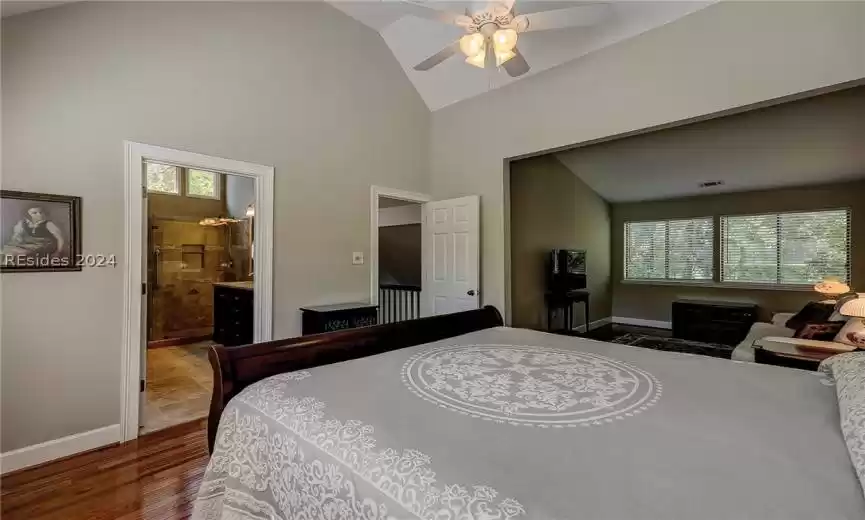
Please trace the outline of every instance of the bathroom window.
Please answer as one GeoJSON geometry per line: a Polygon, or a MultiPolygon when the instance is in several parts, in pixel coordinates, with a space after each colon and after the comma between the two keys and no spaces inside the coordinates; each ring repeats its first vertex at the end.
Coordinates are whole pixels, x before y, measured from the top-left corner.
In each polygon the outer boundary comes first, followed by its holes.
{"type": "Polygon", "coordinates": [[[145,164],[146,168],[146,184],[148,192],[173,195],[220,200],[222,196],[220,188],[222,174],[205,170],[193,169],[147,161],[145,164]]]}
{"type": "Polygon", "coordinates": [[[146,162],[146,172],[147,190],[151,192],[180,195],[180,167],[156,163],[146,162]]]}
{"type": "Polygon", "coordinates": [[[186,173],[186,196],[203,198],[220,199],[219,186],[219,174],[214,172],[194,169],[188,169],[186,173]]]}

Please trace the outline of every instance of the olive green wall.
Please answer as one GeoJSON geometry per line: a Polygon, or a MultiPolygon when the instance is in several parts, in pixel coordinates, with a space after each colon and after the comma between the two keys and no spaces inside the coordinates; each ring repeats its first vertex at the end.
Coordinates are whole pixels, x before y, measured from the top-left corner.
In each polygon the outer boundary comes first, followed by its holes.
{"type": "MultiPolygon", "coordinates": [[[[611,312],[610,269],[610,209],[608,204],[552,155],[511,162],[510,175],[511,290],[512,325],[516,327],[546,328],[546,314],[543,296],[545,285],[545,257],[553,248],[587,249],[587,285],[591,292],[590,320],[594,321],[609,317],[611,312]]],[[[582,309],[575,309],[575,325],[584,324],[582,309]]]]}
{"type": "Polygon", "coordinates": [[[612,204],[612,272],[613,316],[650,320],[669,321],[672,301],[678,298],[708,298],[722,300],[755,302],[760,306],[761,315],[765,319],[775,312],[795,311],[806,302],[814,299],[817,295],[810,291],[772,290],[685,286],[681,285],[657,285],[623,282],[624,223],[628,221],[725,215],[827,209],[847,207],[852,209],[852,288],[865,292],[865,180],[848,183],[691,197],[671,200],[612,204]]]}

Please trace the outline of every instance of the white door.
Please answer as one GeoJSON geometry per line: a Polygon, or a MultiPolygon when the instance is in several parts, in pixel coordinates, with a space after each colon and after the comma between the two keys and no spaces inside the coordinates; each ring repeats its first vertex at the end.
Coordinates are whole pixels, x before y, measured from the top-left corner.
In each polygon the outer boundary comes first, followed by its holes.
{"type": "Polygon", "coordinates": [[[427,315],[445,314],[478,308],[480,304],[479,279],[479,196],[468,196],[455,199],[430,202],[425,204],[425,219],[423,247],[425,282],[423,290],[427,309],[427,315]]]}

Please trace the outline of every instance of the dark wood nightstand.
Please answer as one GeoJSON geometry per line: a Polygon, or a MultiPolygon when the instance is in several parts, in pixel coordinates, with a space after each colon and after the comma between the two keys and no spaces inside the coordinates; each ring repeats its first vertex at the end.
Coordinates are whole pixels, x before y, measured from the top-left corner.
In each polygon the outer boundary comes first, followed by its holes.
{"type": "Polygon", "coordinates": [[[753,346],[756,362],[762,364],[768,364],[813,371],[817,369],[821,361],[839,353],[855,350],[851,346],[848,351],[842,344],[836,351],[819,350],[804,348],[800,346],[810,343],[819,343],[828,344],[828,342],[821,342],[792,338],[769,337],[760,339],[754,342],[753,346]]]}
{"type": "Polygon", "coordinates": [[[353,328],[376,325],[378,305],[363,302],[355,302],[302,307],[302,335],[315,334],[353,328]]]}

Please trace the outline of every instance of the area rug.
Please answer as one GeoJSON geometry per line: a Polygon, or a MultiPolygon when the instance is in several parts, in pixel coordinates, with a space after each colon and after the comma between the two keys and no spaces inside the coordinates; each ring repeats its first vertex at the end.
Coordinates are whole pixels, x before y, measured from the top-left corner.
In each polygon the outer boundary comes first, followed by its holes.
{"type": "Polygon", "coordinates": [[[727,359],[730,359],[734,346],[714,343],[707,343],[675,338],[653,336],[649,335],[632,333],[627,333],[610,340],[613,343],[622,344],[644,348],[666,351],[696,354],[727,359]]]}

